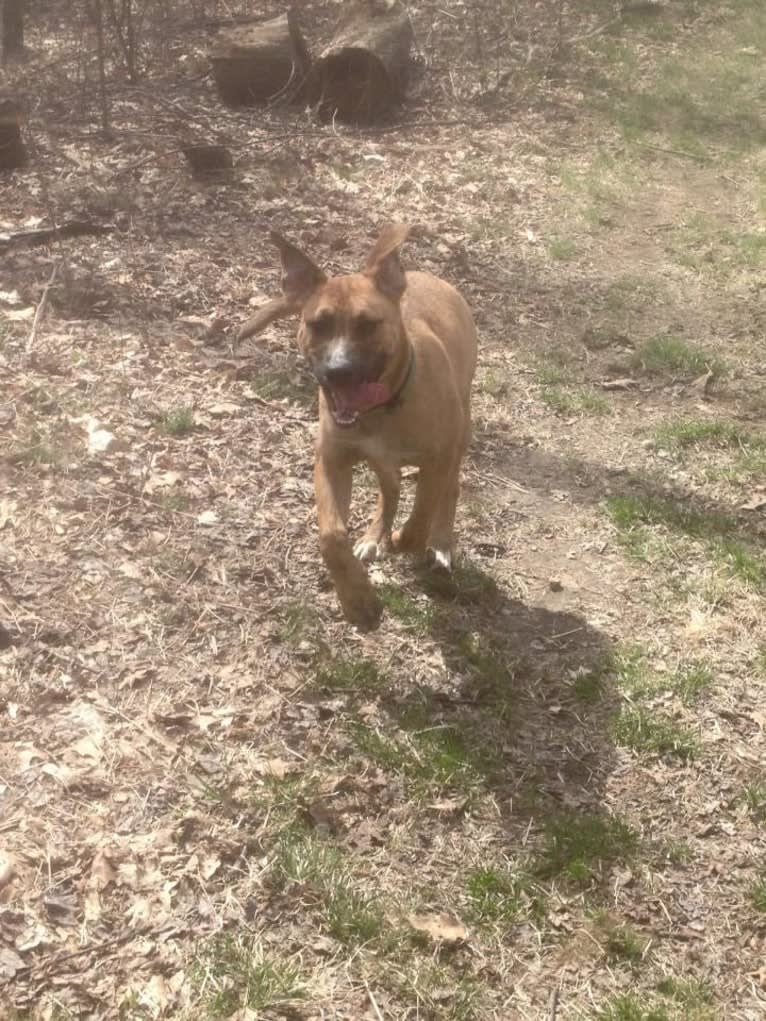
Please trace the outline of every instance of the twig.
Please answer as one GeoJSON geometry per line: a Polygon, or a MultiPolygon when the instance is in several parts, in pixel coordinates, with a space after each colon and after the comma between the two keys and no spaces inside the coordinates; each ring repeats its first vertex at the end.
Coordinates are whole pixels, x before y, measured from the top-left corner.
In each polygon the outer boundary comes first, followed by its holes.
{"type": "Polygon", "coordinates": [[[547,1021],[556,1021],[558,1013],[559,999],[559,987],[555,986],[552,990],[549,999],[547,1021]]]}
{"type": "Polygon", "coordinates": [[[33,323],[25,347],[25,359],[29,361],[42,317],[47,301],[50,289],[55,281],[60,262],[55,262],[50,276],[44,288],[34,316],[33,323]]]}
{"type": "Polygon", "coordinates": [[[365,979],[365,985],[368,996],[378,1021],[384,1021],[384,1019],[373,993],[367,981],[365,979]]]}
{"type": "Polygon", "coordinates": [[[697,154],[682,150],[660,146],[646,142],[637,142],[636,144],[640,147],[646,148],[655,151],[678,156],[694,160],[700,162],[712,162],[712,158],[704,154],[697,154]]]}

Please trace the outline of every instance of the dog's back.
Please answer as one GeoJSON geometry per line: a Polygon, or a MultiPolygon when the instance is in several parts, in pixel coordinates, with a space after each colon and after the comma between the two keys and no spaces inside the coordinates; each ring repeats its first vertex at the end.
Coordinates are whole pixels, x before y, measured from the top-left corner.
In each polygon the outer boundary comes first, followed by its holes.
{"type": "Polygon", "coordinates": [[[468,404],[477,356],[477,337],[475,325],[468,305],[456,289],[446,282],[426,272],[412,271],[406,273],[407,289],[402,300],[402,316],[413,343],[418,344],[418,322],[424,322],[443,346],[453,370],[455,381],[464,404],[468,404]]]}

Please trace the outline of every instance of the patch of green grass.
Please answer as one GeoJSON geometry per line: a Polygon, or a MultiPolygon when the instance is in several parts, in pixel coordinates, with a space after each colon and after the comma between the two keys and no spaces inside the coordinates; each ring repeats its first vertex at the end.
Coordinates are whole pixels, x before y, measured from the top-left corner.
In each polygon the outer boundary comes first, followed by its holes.
{"type": "Polygon", "coordinates": [[[178,437],[190,434],[195,427],[194,409],[189,406],[180,406],[158,413],[155,419],[156,427],[164,434],[178,437]]]}
{"type": "Polygon", "coordinates": [[[404,715],[400,721],[402,728],[399,734],[394,734],[360,724],[353,725],[352,734],[358,750],[382,768],[403,776],[413,784],[416,790],[426,791],[444,787],[474,788],[490,764],[487,748],[474,741],[469,741],[455,726],[447,725],[422,726],[420,713],[408,717],[404,715]]]}
{"type": "Polygon", "coordinates": [[[346,862],[338,849],[330,843],[298,826],[292,826],[283,832],[274,848],[271,870],[272,879],[280,889],[293,883],[310,888],[320,905],[330,934],[341,943],[352,945],[367,942],[380,935],[384,922],[384,913],[381,901],[364,893],[352,879],[346,862]]]}
{"type": "Polygon", "coordinates": [[[612,404],[606,397],[589,388],[583,387],[565,389],[559,386],[544,386],[541,393],[542,400],[555,411],[562,415],[607,415],[612,413],[612,404]]]}
{"type": "Polygon", "coordinates": [[[597,874],[602,865],[632,859],[639,846],[638,833],[617,816],[577,815],[572,813],[559,816],[549,821],[545,829],[545,843],[540,855],[539,870],[542,875],[550,877],[560,875],[578,882],[587,881],[597,874]]]}
{"type": "Polygon", "coordinates": [[[661,528],[670,533],[701,541],[707,554],[726,567],[731,575],[757,590],[766,590],[766,558],[747,543],[735,537],[740,530],[736,519],[720,511],[695,506],[663,496],[642,494],[610,497],[606,502],[607,511],[618,530],[619,540],[629,552],[635,553],[639,543],[651,544],[652,536],[646,528],[661,528]]]}
{"type": "Polygon", "coordinates": [[[191,500],[188,494],[182,490],[178,489],[173,489],[160,494],[157,499],[157,504],[164,510],[170,512],[184,512],[188,510],[191,504],[191,500]]]}
{"type": "Polygon", "coordinates": [[[730,464],[722,466],[709,466],[706,470],[707,477],[712,481],[722,479],[734,483],[743,483],[752,479],[761,479],[766,476],[766,448],[755,447],[757,448],[748,448],[740,451],[730,464]]]}
{"type": "Polygon", "coordinates": [[[462,605],[474,606],[479,605],[490,606],[499,600],[500,592],[496,580],[488,573],[466,561],[461,561],[455,564],[451,573],[426,567],[418,572],[418,579],[425,592],[430,596],[452,601],[462,605]]]}
{"type": "Polygon", "coordinates": [[[661,290],[660,282],[655,278],[631,274],[624,274],[611,282],[607,287],[605,293],[605,304],[608,311],[615,314],[642,308],[646,305],[648,301],[656,300],[661,290]]]}
{"type": "Polygon", "coordinates": [[[754,820],[759,823],[766,822],[766,779],[756,779],[745,784],[744,791],[744,800],[751,815],[754,820]]]}
{"type": "Polygon", "coordinates": [[[692,760],[698,752],[698,744],[693,734],[685,727],[677,723],[661,712],[642,705],[624,705],[611,726],[616,743],[640,753],[655,754],[659,756],[674,756],[684,761],[692,760]]]}
{"type": "Polygon", "coordinates": [[[466,880],[466,891],[469,903],[469,915],[476,923],[509,925],[531,913],[539,918],[544,914],[544,902],[536,889],[531,877],[522,871],[513,872],[505,868],[482,867],[471,872],[466,880]]]}
{"type": "Polygon", "coordinates": [[[613,998],[591,1015],[594,1021],[674,1021],[663,1006],[647,1006],[645,997],[639,997],[632,994],[622,994],[613,998]]]}
{"type": "Polygon", "coordinates": [[[750,891],[751,902],[756,911],[766,914],[766,871],[752,884],[750,891]]]}
{"type": "Polygon", "coordinates": [[[240,1011],[260,1011],[279,1007],[283,1008],[304,998],[305,992],[300,979],[300,971],[295,965],[266,956],[259,942],[251,937],[226,933],[218,935],[199,944],[189,970],[193,987],[210,1021],[227,1018],[240,1011]]]}
{"type": "Polygon", "coordinates": [[[766,559],[760,554],[755,552],[743,542],[730,539],[719,542],[714,548],[720,558],[727,566],[732,575],[751,587],[759,591],[766,590],[766,559]]]}
{"type": "Polygon", "coordinates": [[[707,538],[711,536],[731,535],[736,529],[736,522],[732,517],[717,511],[698,508],[667,497],[648,494],[612,496],[606,502],[607,510],[614,524],[623,532],[639,526],[661,526],[694,538],[707,538]]]}
{"type": "Polygon", "coordinates": [[[508,383],[506,378],[491,369],[487,369],[479,379],[479,386],[482,391],[494,399],[498,399],[507,395],[508,391],[508,383]]]}
{"type": "Polygon", "coordinates": [[[464,969],[452,968],[439,961],[411,954],[396,968],[390,969],[386,979],[387,983],[401,1001],[412,1004],[412,1011],[397,1016],[410,1016],[427,1021],[484,1021],[488,1016],[486,997],[486,984],[464,974],[464,969]]]}
{"type": "Polygon", "coordinates": [[[714,675],[710,667],[702,661],[692,661],[678,667],[676,671],[665,678],[660,679],[663,686],[679,695],[684,703],[692,703],[704,692],[712,686],[715,680],[714,675]]]}
{"type": "Polygon", "coordinates": [[[552,361],[544,364],[538,364],[535,370],[535,376],[538,382],[544,386],[551,387],[567,385],[571,377],[571,373],[565,371],[565,367],[552,361]]]}
{"type": "Polygon", "coordinates": [[[386,610],[403,624],[417,630],[421,630],[428,626],[432,613],[432,608],[428,603],[414,598],[399,586],[391,583],[384,583],[377,587],[378,594],[386,610]]]}
{"type": "Polygon", "coordinates": [[[309,883],[321,888],[331,884],[342,874],[341,856],[337,848],[325,840],[307,831],[302,826],[291,826],[282,833],[273,850],[272,877],[280,887],[290,883],[309,883]]]}
{"type": "Polygon", "coordinates": [[[630,927],[616,923],[614,919],[606,912],[599,912],[595,918],[595,935],[603,947],[604,952],[608,960],[615,963],[624,962],[635,967],[643,961],[649,946],[649,941],[630,927]]]}
{"type": "Polygon", "coordinates": [[[369,942],[380,936],[384,925],[384,912],[379,900],[360,891],[348,882],[340,881],[327,891],[326,904],[326,916],[329,933],[338,941],[346,945],[353,946],[369,942]]]}
{"type": "Polygon", "coordinates": [[[703,1018],[711,1017],[710,1009],[713,1005],[714,999],[712,990],[707,982],[694,978],[680,978],[669,975],[662,978],[657,984],[657,992],[679,1004],[685,1011],[685,1017],[692,1018],[696,1021],[703,1021],[703,1018]]]}
{"type": "Polygon", "coordinates": [[[573,259],[577,256],[577,247],[571,239],[561,238],[553,238],[549,244],[548,248],[550,256],[555,260],[564,261],[569,261],[573,259]]]}
{"type": "Polygon", "coordinates": [[[373,660],[363,657],[349,657],[338,656],[322,661],[316,670],[316,684],[329,690],[354,691],[370,692],[380,690],[388,685],[388,679],[373,660]]]}
{"type": "Polygon", "coordinates": [[[520,664],[504,647],[496,645],[488,636],[466,633],[456,637],[455,649],[462,660],[465,668],[470,677],[470,684],[474,697],[485,706],[492,706],[495,718],[505,724],[511,723],[518,712],[519,689],[516,677],[520,664]]]}
{"type": "Polygon", "coordinates": [[[577,701],[585,705],[594,705],[602,700],[606,691],[606,674],[604,670],[597,668],[588,670],[583,668],[574,674],[571,684],[572,692],[577,701]]]}
{"type": "Polygon", "coordinates": [[[659,842],[657,849],[659,854],[665,861],[677,866],[690,864],[694,859],[694,852],[690,845],[686,841],[679,839],[669,839],[659,842]]]}
{"type": "Polygon", "coordinates": [[[706,349],[675,335],[666,334],[656,336],[646,341],[637,348],[633,354],[631,360],[634,367],[650,375],[691,377],[701,375],[710,369],[718,379],[726,375],[726,366],[720,358],[706,349]]]}
{"type": "Polygon", "coordinates": [[[301,600],[293,600],[285,603],[281,610],[281,622],[278,628],[278,637],[282,642],[293,645],[298,645],[312,637],[319,621],[319,617],[315,609],[301,600]]]}
{"type": "Polygon", "coordinates": [[[766,438],[755,435],[735,422],[727,420],[678,419],[661,424],[655,431],[655,438],[659,444],[667,449],[683,449],[691,447],[710,446],[726,448],[744,448],[749,447],[766,448],[766,438]]]}

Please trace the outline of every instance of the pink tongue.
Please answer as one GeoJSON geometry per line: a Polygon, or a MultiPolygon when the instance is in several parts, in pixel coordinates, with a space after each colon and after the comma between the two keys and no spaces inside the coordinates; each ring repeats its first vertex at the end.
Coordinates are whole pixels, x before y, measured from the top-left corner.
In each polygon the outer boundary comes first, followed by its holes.
{"type": "Polygon", "coordinates": [[[386,384],[378,382],[365,382],[345,387],[333,389],[333,398],[337,412],[344,414],[360,413],[385,402],[389,397],[389,390],[386,384]]]}

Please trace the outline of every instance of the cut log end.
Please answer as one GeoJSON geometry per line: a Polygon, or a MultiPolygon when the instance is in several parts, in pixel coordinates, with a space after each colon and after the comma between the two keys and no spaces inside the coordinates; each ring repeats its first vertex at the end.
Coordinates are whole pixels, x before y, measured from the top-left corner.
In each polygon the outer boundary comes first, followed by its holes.
{"type": "Polygon", "coordinates": [[[311,77],[310,94],[322,115],[353,123],[369,123],[383,118],[403,100],[409,75],[412,29],[408,14],[402,4],[397,2],[380,6],[373,4],[352,6],[348,15],[340,24],[333,38],[314,66],[311,77]]]}
{"type": "Polygon", "coordinates": [[[386,116],[401,99],[399,83],[393,80],[378,57],[366,50],[358,48],[345,48],[324,58],[317,72],[315,84],[318,105],[322,115],[327,118],[337,117],[341,121],[352,123],[369,123],[377,121],[386,116]]]}

